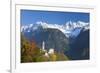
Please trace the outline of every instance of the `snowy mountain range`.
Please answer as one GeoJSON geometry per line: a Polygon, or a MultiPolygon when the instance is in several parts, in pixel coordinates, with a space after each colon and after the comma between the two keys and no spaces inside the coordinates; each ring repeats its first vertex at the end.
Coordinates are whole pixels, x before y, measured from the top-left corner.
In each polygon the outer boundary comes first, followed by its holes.
{"type": "Polygon", "coordinates": [[[31,32],[32,30],[32,32],[40,30],[38,29],[40,28],[45,29],[50,28],[54,29],[58,29],[66,35],[66,37],[77,37],[83,28],[84,30],[84,31],[89,29],[89,23],[81,21],[74,22],[72,21],[68,21],[64,24],[49,24],[45,22],[39,21],[34,24],[22,25],[21,28],[21,32],[31,32]]]}

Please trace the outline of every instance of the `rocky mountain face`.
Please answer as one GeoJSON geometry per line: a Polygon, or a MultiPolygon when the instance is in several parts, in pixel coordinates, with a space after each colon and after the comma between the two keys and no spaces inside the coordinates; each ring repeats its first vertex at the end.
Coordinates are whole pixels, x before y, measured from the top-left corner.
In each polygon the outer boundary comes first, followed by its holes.
{"type": "Polygon", "coordinates": [[[70,43],[70,48],[71,48],[68,52],[68,53],[71,57],[71,58],[76,60],[85,59],[89,59],[89,47],[90,49],[89,44],[89,40],[90,42],[89,37],[89,32],[91,31],[87,30],[83,31],[85,29],[83,29],[78,36],[74,41],[71,45],[70,43]]]}
{"type": "Polygon", "coordinates": [[[36,33],[35,34],[31,32],[33,34],[27,35],[29,34],[23,34],[28,36],[26,36],[31,42],[33,38],[34,39],[37,45],[41,48],[42,48],[42,44],[43,40],[45,43],[45,47],[47,50],[51,48],[55,49],[58,53],[59,52],[64,51],[65,48],[69,48],[68,47],[69,42],[68,39],[60,30],[56,29],[46,28],[48,29],[39,29],[40,31],[36,33]]]}

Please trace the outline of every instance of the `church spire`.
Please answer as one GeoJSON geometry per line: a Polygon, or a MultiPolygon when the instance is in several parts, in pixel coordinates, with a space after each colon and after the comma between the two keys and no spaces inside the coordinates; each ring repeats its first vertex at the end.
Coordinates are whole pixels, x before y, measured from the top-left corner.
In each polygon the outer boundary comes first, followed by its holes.
{"type": "Polygon", "coordinates": [[[42,45],[42,49],[45,50],[45,42],[43,40],[42,45]]]}

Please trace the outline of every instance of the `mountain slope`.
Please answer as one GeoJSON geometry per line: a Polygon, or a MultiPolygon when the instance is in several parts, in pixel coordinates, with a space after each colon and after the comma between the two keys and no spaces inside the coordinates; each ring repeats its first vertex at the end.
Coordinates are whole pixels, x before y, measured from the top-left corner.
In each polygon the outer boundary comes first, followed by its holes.
{"type": "Polygon", "coordinates": [[[71,47],[71,48],[68,53],[70,55],[72,59],[77,60],[85,59],[89,59],[89,47],[90,49],[89,44],[89,30],[85,30],[84,32],[84,28],[80,33],[78,37],[75,39],[74,43],[70,45],[71,47]]]}
{"type": "Polygon", "coordinates": [[[48,28],[46,29],[39,29],[40,31],[36,33],[35,32],[35,36],[34,33],[30,34],[30,36],[26,36],[28,35],[26,34],[23,35],[30,40],[31,42],[33,38],[34,39],[36,43],[38,46],[38,47],[42,48],[42,44],[43,40],[45,43],[45,47],[47,50],[51,48],[52,48],[56,49],[54,50],[59,52],[64,51],[65,48],[69,48],[68,47],[69,42],[67,37],[59,30],[57,29],[48,28]]]}

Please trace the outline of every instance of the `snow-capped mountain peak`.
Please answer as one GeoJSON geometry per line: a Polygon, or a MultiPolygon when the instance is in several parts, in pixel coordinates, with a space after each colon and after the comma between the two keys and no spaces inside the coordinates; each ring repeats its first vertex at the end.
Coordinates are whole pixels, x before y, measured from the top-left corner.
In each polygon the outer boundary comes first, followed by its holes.
{"type": "Polygon", "coordinates": [[[80,21],[75,22],[69,21],[68,20],[65,24],[61,25],[63,24],[49,24],[45,22],[39,21],[34,24],[25,25],[21,26],[21,32],[30,32],[30,30],[35,31],[37,30],[38,32],[38,28],[41,27],[44,29],[50,28],[54,29],[58,29],[64,33],[67,37],[73,36],[77,36],[84,27],[84,30],[88,30],[89,28],[89,23],[84,22],[80,21]]]}

